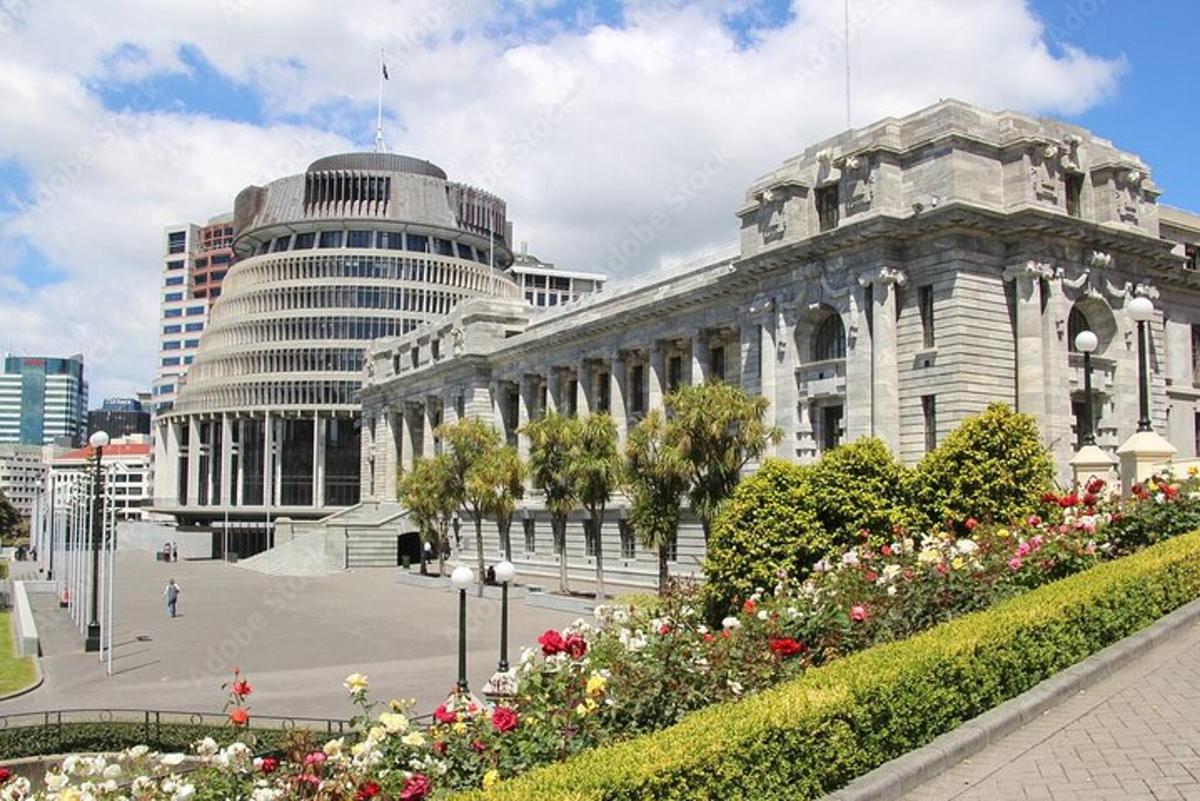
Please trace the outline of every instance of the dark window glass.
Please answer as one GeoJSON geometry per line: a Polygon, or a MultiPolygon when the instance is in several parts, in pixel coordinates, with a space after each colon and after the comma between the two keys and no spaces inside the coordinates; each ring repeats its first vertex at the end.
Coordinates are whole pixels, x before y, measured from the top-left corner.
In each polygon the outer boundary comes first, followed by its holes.
{"type": "Polygon", "coordinates": [[[211,259],[211,265],[222,265],[230,263],[231,258],[229,254],[214,254],[211,259]]]}
{"type": "Polygon", "coordinates": [[[201,322],[194,322],[192,323],[188,323],[184,326],[184,330],[188,332],[195,332],[202,331],[205,325],[201,322]]]}
{"type": "Polygon", "coordinates": [[[843,405],[838,405],[821,407],[820,411],[822,451],[828,451],[840,445],[843,414],[843,405]]]}
{"type": "Polygon", "coordinates": [[[631,368],[630,377],[630,409],[633,414],[640,414],[645,412],[645,366],[641,364],[636,364],[631,368]]]}
{"type": "Polygon", "coordinates": [[[535,520],[531,518],[523,520],[524,532],[524,552],[531,554],[536,553],[536,535],[535,520]]]}
{"type": "Polygon", "coordinates": [[[624,559],[632,559],[636,558],[636,543],[632,526],[628,520],[619,520],[618,525],[621,542],[621,557],[624,559]]]}
{"type": "Polygon", "coordinates": [[[297,250],[308,249],[312,249],[314,246],[316,235],[314,232],[296,234],[293,249],[297,250]]]}
{"type": "Polygon", "coordinates": [[[934,297],[932,285],[918,287],[918,299],[923,341],[923,348],[933,348],[935,344],[934,309],[934,297]]]}
{"type": "Polygon", "coordinates": [[[202,315],[205,310],[205,306],[192,306],[188,307],[186,312],[187,316],[193,316],[202,315]]]}
{"type": "Polygon", "coordinates": [[[596,532],[594,523],[591,519],[583,520],[585,539],[585,557],[594,557],[596,552],[596,532]]]}
{"type": "Polygon", "coordinates": [[[926,453],[933,451],[937,445],[936,397],[933,395],[926,395],[922,397],[922,404],[924,431],[924,444],[926,453]]]}
{"type": "Polygon", "coordinates": [[[815,189],[815,200],[820,231],[824,232],[837,227],[839,219],[839,192],[837,184],[815,189]]]}
{"type": "Polygon", "coordinates": [[[196,258],[194,266],[197,269],[202,269],[207,267],[209,263],[208,258],[196,258]]]}
{"type": "Polygon", "coordinates": [[[1066,206],[1067,213],[1072,217],[1078,218],[1082,216],[1082,194],[1084,183],[1084,178],[1083,174],[1077,173],[1067,173],[1065,180],[1066,206]]]}
{"type": "Polygon", "coordinates": [[[724,345],[710,348],[709,355],[709,378],[713,381],[724,381],[726,377],[726,351],[724,345]]]}
{"type": "Polygon", "coordinates": [[[417,252],[429,252],[429,237],[423,235],[407,234],[407,250],[417,252]]]}
{"type": "Polygon", "coordinates": [[[181,326],[177,324],[173,325],[168,325],[163,327],[163,334],[173,334],[180,333],[181,330],[181,326]]]}
{"type": "Polygon", "coordinates": [[[454,252],[453,243],[448,240],[439,238],[434,238],[434,252],[440,255],[453,256],[454,252]]]}
{"type": "Polygon", "coordinates": [[[324,231],[320,233],[319,244],[319,248],[340,248],[342,245],[342,231],[324,231]]]}
{"type": "Polygon", "coordinates": [[[671,355],[668,360],[668,379],[667,383],[669,392],[677,389],[681,386],[683,379],[683,363],[682,356],[678,355],[671,355]]]}
{"type": "Polygon", "coordinates": [[[286,235],[275,238],[272,248],[273,253],[274,252],[288,251],[291,240],[291,235],[286,235]]]}
{"type": "Polygon", "coordinates": [[[165,286],[178,286],[183,284],[184,280],[184,276],[179,275],[177,276],[170,276],[166,279],[165,286]]]}
{"type": "Polygon", "coordinates": [[[183,253],[186,245],[186,232],[182,231],[168,233],[168,252],[172,254],[183,253]]]}
{"type": "Polygon", "coordinates": [[[372,232],[368,230],[352,230],[347,232],[347,247],[356,248],[371,248],[372,232]]]}
{"type": "Polygon", "coordinates": [[[175,308],[173,309],[168,309],[164,311],[164,317],[169,318],[182,317],[182,309],[175,308]]]}
{"type": "Polygon", "coordinates": [[[819,324],[814,334],[812,359],[815,361],[846,358],[846,347],[844,327],[840,315],[831,312],[819,324]]]}
{"type": "Polygon", "coordinates": [[[377,245],[378,249],[403,250],[403,234],[394,232],[379,232],[377,235],[377,245]]]}
{"type": "Polygon", "coordinates": [[[458,257],[462,259],[469,260],[473,260],[472,250],[470,246],[462,243],[457,244],[458,257]]]}
{"type": "Polygon", "coordinates": [[[185,262],[181,260],[168,261],[166,266],[168,270],[174,270],[183,269],[185,262]]]}
{"type": "Polygon", "coordinates": [[[601,372],[596,376],[597,386],[597,411],[601,413],[607,413],[611,411],[610,377],[607,372],[601,372]]]}

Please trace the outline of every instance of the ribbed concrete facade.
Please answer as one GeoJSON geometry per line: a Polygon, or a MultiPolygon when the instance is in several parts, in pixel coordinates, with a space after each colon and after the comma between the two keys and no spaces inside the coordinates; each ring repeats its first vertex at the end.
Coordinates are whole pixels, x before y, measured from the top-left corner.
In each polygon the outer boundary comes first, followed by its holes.
{"type": "MultiPolygon", "coordinates": [[[[424,423],[433,408],[489,419],[526,453],[522,425],[549,409],[612,412],[622,435],[678,383],[720,379],[769,398],[769,420],[785,433],[771,455],[805,463],[838,444],[869,434],[881,438],[907,463],[915,463],[963,420],[999,400],[1034,415],[1066,481],[1077,442],[1083,399],[1082,355],[1073,351],[1074,333],[1089,327],[1101,341],[1093,360],[1099,446],[1111,452],[1137,428],[1137,330],[1125,307],[1140,294],[1152,299],[1158,311],[1150,326],[1151,418],[1184,457],[1196,452],[1200,428],[1200,276],[1195,265],[1200,217],[1160,207],[1150,169],[1140,158],[1075,125],[948,101],[900,119],[888,119],[817,144],[752,185],[740,209],[741,245],[728,253],[536,315],[523,304],[491,300],[469,301],[443,320],[370,347],[362,403],[368,436],[373,438],[377,472],[364,475],[363,496],[392,501],[397,471],[437,448],[424,423]]],[[[655,556],[636,544],[619,500],[603,533],[606,562],[616,583],[652,584],[655,556]]],[[[533,495],[514,529],[514,554],[524,575],[556,575],[548,516],[533,495]]],[[[579,513],[568,532],[568,552],[574,575],[589,577],[592,551],[579,513]]],[[[704,549],[695,526],[683,529],[673,570],[694,573],[704,549]]],[[[486,552],[498,554],[498,541],[489,532],[486,552]]]]}
{"type": "Polygon", "coordinates": [[[447,179],[444,172],[428,162],[387,153],[352,153],[317,160],[305,173],[243,190],[235,200],[235,264],[226,275],[186,383],[171,411],[157,420],[155,508],[186,522],[204,523],[224,519],[266,522],[271,516],[320,517],[358,502],[361,467],[359,401],[364,348],[370,339],[401,335],[448,313],[463,299],[484,296],[516,298],[518,287],[499,270],[511,261],[503,200],[447,179]]]}

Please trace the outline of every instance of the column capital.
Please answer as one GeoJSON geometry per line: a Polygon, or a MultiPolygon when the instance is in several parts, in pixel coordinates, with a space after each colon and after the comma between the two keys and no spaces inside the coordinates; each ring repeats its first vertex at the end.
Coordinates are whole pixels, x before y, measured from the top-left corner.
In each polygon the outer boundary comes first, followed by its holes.
{"type": "Polygon", "coordinates": [[[857,279],[860,286],[864,288],[871,285],[888,285],[893,284],[899,286],[905,286],[908,280],[906,272],[898,268],[884,266],[861,273],[857,279]]]}
{"type": "Polygon", "coordinates": [[[1020,278],[1039,279],[1050,279],[1055,277],[1055,272],[1051,264],[1033,259],[1029,259],[1024,261],[1012,264],[1005,268],[1002,275],[1004,281],[1011,282],[1020,278]]]}

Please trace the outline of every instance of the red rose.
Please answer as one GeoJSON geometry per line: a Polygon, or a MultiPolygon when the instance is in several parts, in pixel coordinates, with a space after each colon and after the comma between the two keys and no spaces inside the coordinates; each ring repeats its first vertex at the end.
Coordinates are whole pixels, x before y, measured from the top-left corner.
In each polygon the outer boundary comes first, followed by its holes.
{"type": "Polygon", "coordinates": [[[517,714],[513,709],[502,706],[497,706],[493,711],[491,720],[494,729],[499,733],[503,734],[514,730],[518,725],[518,718],[517,714]]]}
{"type": "Polygon", "coordinates": [[[381,791],[381,787],[377,782],[369,781],[360,785],[355,795],[355,801],[367,801],[379,795],[381,791]]]}
{"type": "Polygon", "coordinates": [[[783,658],[790,657],[804,652],[808,649],[806,645],[791,638],[772,638],[769,642],[769,647],[772,652],[783,658]]]}
{"type": "Polygon", "coordinates": [[[873,571],[867,571],[864,575],[865,580],[869,582],[875,582],[878,578],[878,574],[873,571]]]}
{"type": "Polygon", "coordinates": [[[939,563],[936,567],[937,572],[942,575],[947,575],[948,569],[944,563],[939,563]]]}
{"type": "Polygon", "coordinates": [[[435,752],[439,754],[444,754],[447,749],[447,743],[443,741],[433,741],[432,747],[435,752]]]}
{"type": "Polygon", "coordinates": [[[870,616],[867,606],[859,604],[861,605],[854,605],[851,609],[851,619],[856,622],[865,622],[870,616]]]}
{"type": "Polygon", "coordinates": [[[429,794],[432,788],[427,777],[421,774],[414,774],[407,779],[398,797],[399,801],[423,801],[429,794]]]}
{"type": "Polygon", "coordinates": [[[483,753],[486,749],[485,743],[477,739],[471,742],[471,749],[477,753],[483,753]]]}
{"type": "Polygon", "coordinates": [[[585,639],[581,635],[573,634],[566,638],[560,650],[564,650],[574,659],[580,659],[586,654],[588,647],[585,639]]]}
{"type": "Polygon", "coordinates": [[[882,555],[886,557],[890,557],[893,552],[891,547],[885,544],[881,547],[881,551],[882,555]]]}
{"type": "Polygon", "coordinates": [[[706,632],[703,636],[703,642],[710,643],[715,641],[714,635],[710,632],[706,632]]]}
{"type": "Polygon", "coordinates": [[[0,767],[0,785],[4,784],[10,780],[13,774],[10,770],[6,768],[0,767]]]}
{"type": "Polygon", "coordinates": [[[757,608],[757,603],[752,599],[748,599],[743,605],[743,613],[750,615],[754,614],[757,608]]]}
{"type": "Polygon", "coordinates": [[[434,712],[435,721],[442,724],[452,724],[458,721],[458,716],[457,712],[448,710],[444,704],[438,706],[434,712]]]}
{"type": "Polygon", "coordinates": [[[236,727],[241,727],[246,725],[249,721],[249,712],[244,708],[240,707],[236,707],[229,712],[229,721],[236,727]]]}
{"type": "Polygon", "coordinates": [[[232,688],[232,693],[242,698],[252,693],[252,688],[249,682],[245,680],[239,680],[233,683],[232,688]]]}
{"type": "Polygon", "coordinates": [[[1080,503],[1077,494],[1071,493],[1060,498],[1058,502],[1061,508],[1068,508],[1076,506],[1080,503]]]}
{"type": "Polygon", "coordinates": [[[263,758],[260,764],[260,769],[263,774],[270,774],[276,771],[279,766],[279,761],[277,758],[268,756],[263,758]]]}
{"type": "Polygon", "coordinates": [[[1089,494],[1097,495],[1102,492],[1106,485],[1106,482],[1102,479],[1098,477],[1093,477],[1087,484],[1085,488],[1089,494]]]}
{"type": "Polygon", "coordinates": [[[1097,496],[1093,493],[1089,492],[1083,496],[1082,503],[1086,506],[1094,506],[1098,500],[1097,496]]]}
{"type": "Polygon", "coordinates": [[[1055,504],[1059,503],[1059,499],[1057,495],[1053,492],[1045,492],[1041,498],[1042,502],[1048,504],[1055,504]]]}
{"type": "Polygon", "coordinates": [[[671,630],[670,625],[665,623],[660,626],[658,632],[661,636],[665,636],[669,634],[671,630]]]}
{"type": "Polygon", "coordinates": [[[562,636],[556,631],[552,629],[546,631],[538,638],[537,642],[541,647],[544,655],[551,656],[563,652],[566,646],[562,636]]]}
{"type": "Polygon", "coordinates": [[[975,518],[971,517],[965,521],[965,527],[970,531],[977,527],[978,522],[975,518]]]}

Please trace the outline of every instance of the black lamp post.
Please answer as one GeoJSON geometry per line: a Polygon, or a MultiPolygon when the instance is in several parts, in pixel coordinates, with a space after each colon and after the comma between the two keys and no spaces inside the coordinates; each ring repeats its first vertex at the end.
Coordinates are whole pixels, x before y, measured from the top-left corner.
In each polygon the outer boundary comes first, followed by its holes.
{"type": "Polygon", "coordinates": [[[499,563],[495,569],[496,580],[501,583],[502,598],[501,621],[500,657],[498,667],[498,672],[507,673],[510,667],[508,659],[508,595],[509,585],[515,576],[515,566],[509,561],[505,560],[499,563]]]}
{"type": "Polygon", "coordinates": [[[1150,300],[1142,295],[1133,299],[1128,303],[1127,308],[1130,318],[1137,323],[1138,343],[1139,391],[1139,416],[1137,432],[1148,432],[1152,430],[1149,408],[1149,381],[1147,359],[1146,323],[1154,317],[1154,307],[1150,300]]]}
{"type": "Polygon", "coordinates": [[[99,595],[99,559],[104,526],[104,513],[102,467],[103,448],[109,444],[110,438],[105,431],[95,431],[88,440],[95,451],[95,458],[93,482],[91,554],[91,598],[90,617],[87,626],[85,645],[85,652],[95,652],[100,650],[99,595]]]}
{"type": "Polygon", "coordinates": [[[1093,403],[1091,377],[1091,353],[1098,348],[1098,337],[1089,330],[1085,330],[1076,335],[1074,342],[1075,348],[1083,354],[1084,368],[1084,393],[1085,391],[1083,430],[1081,434],[1081,446],[1092,446],[1096,445],[1095,436],[1095,420],[1093,412],[1093,403]]]}
{"type": "Polygon", "coordinates": [[[458,677],[456,685],[456,692],[460,695],[467,695],[469,691],[466,662],[466,592],[475,582],[475,576],[471,568],[461,565],[452,571],[451,580],[453,588],[457,590],[459,595],[459,622],[458,677]]]}

